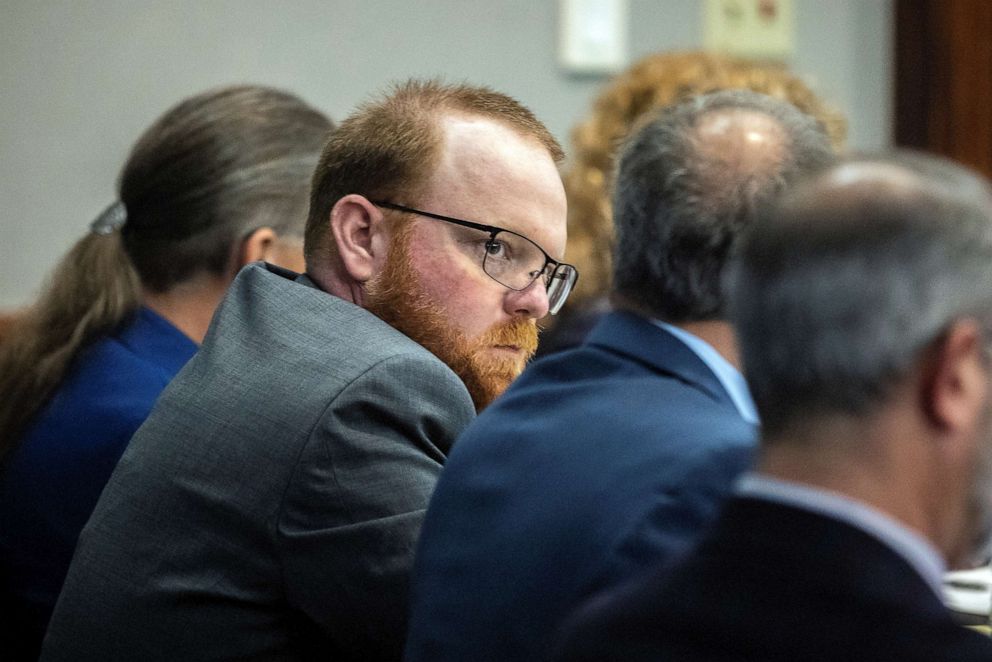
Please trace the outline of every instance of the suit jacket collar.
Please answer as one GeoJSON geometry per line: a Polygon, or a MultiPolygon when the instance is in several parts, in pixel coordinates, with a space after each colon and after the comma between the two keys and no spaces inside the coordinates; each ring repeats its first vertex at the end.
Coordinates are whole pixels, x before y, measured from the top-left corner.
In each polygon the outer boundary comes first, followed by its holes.
{"type": "Polygon", "coordinates": [[[739,496],[767,501],[808,511],[845,523],[867,533],[904,558],[931,587],[937,597],[942,595],[943,576],[946,571],[944,560],[931,541],[891,516],[849,496],[810,485],[785,480],[758,473],[746,474],[737,484],[736,492],[739,496]]]}
{"type": "Polygon", "coordinates": [[[818,585],[824,590],[837,591],[860,596],[865,600],[912,606],[916,610],[936,618],[950,620],[949,614],[928,583],[906,559],[870,534],[845,522],[800,508],[747,496],[736,496],[728,502],[712,535],[702,545],[732,552],[743,563],[755,563],[779,569],[783,583],[799,582],[809,590],[818,585]]]}
{"type": "Polygon", "coordinates": [[[667,331],[644,318],[626,311],[614,311],[609,313],[593,328],[585,342],[586,345],[593,345],[627,357],[646,365],[657,372],[673,377],[705,393],[714,400],[736,408],[730,397],[714,373],[695,353],[680,340],[667,331]]]}

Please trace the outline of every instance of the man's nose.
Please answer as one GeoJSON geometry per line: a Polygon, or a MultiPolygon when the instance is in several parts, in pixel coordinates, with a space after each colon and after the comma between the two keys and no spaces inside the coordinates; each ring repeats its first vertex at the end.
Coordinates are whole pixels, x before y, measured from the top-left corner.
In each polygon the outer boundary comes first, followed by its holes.
{"type": "Polygon", "coordinates": [[[517,291],[509,290],[504,300],[505,311],[512,316],[518,317],[540,319],[547,315],[549,311],[549,301],[546,286],[543,278],[538,278],[524,289],[517,291]]]}

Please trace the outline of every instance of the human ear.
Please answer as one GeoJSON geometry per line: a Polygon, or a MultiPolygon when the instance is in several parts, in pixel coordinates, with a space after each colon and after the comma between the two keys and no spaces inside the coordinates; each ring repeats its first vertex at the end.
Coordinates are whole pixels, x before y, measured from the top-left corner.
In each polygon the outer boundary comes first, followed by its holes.
{"type": "Polygon", "coordinates": [[[241,243],[237,259],[237,270],[249,263],[267,259],[269,254],[277,239],[277,235],[273,229],[269,227],[263,227],[253,230],[241,243]]]}
{"type": "Polygon", "coordinates": [[[345,270],[352,280],[362,283],[370,279],[373,274],[375,259],[375,251],[373,237],[382,225],[384,215],[378,208],[361,195],[350,194],[341,198],[331,210],[330,223],[338,254],[345,270]]]}
{"type": "Polygon", "coordinates": [[[303,273],[306,269],[303,238],[293,235],[276,235],[275,239],[267,246],[261,260],[297,273],[303,273]]]}
{"type": "Polygon", "coordinates": [[[980,425],[985,412],[988,393],[988,371],[983,351],[983,339],[980,327],[975,320],[966,319],[954,322],[932,347],[926,364],[922,395],[924,408],[931,423],[950,436],[969,431],[980,425]]]}

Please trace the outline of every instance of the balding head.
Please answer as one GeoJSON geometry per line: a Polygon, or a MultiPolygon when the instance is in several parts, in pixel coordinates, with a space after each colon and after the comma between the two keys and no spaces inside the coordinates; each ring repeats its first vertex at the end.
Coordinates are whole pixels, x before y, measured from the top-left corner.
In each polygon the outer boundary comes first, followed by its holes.
{"type": "Polygon", "coordinates": [[[971,317],[992,330],[992,195],[985,181],[961,167],[933,157],[903,154],[885,158],[857,159],[844,162],[797,186],[758,224],[744,246],[734,277],[732,308],[748,379],[767,434],[773,437],[796,422],[834,414],[862,416],[884,402],[933,342],[958,318],[971,317]]]}
{"type": "Polygon", "coordinates": [[[701,115],[696,124],[687,134],[688,148],[686,168],[695,173],[701,197],[700,202],[708,208],[717,209],[735,204],[741,189],[751,188],[756,192],[773,186],[782,165],[788,157],[786,151],[791,139],[777,118],[760,111],[737,108],[720,108],[701,115]]]}
{"type": "Polygon", "coordinates": [[[614,255],[614,303],[674,323],[721,319],[724,315],[723,270],[742,230],[750,225],[757,209],[779,194],[789,182],[830,162],[834,154],[823,126],[788,103],[741,89],[704,95],[666,109],[633,133],[621,152],[615,185],[614,212],[616,239],[614,255]]]}

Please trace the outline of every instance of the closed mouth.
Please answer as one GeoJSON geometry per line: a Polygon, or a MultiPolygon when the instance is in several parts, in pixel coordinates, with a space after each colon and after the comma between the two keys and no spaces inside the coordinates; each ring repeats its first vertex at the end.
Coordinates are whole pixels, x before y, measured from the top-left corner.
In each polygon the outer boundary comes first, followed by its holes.
{"type": "Polygon", "coordinates": [[[496,349],[514,352],[518,352],[522,351],[520,347],[516,345],[507,345],[494,345],[493,348],[496,349]]]}

